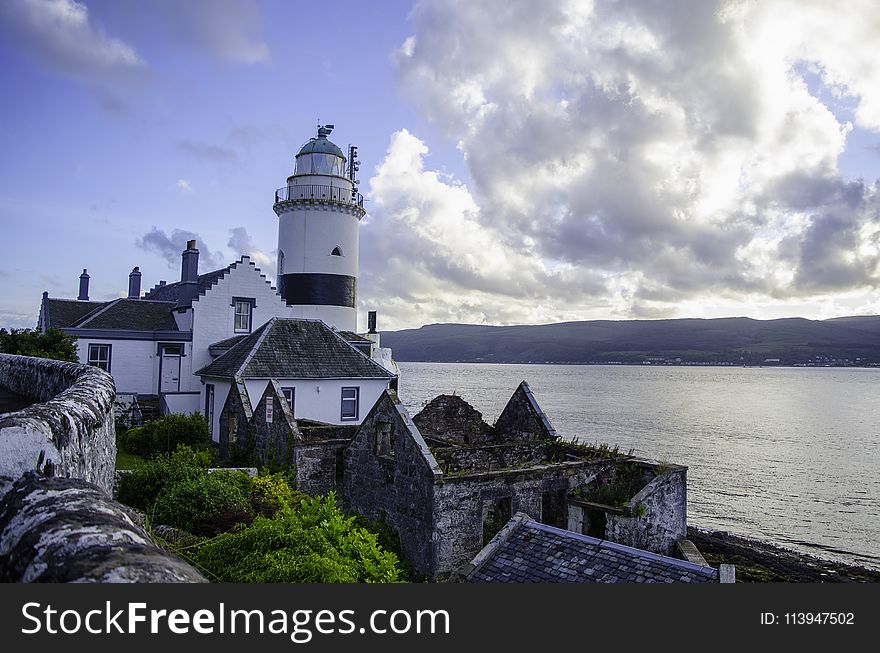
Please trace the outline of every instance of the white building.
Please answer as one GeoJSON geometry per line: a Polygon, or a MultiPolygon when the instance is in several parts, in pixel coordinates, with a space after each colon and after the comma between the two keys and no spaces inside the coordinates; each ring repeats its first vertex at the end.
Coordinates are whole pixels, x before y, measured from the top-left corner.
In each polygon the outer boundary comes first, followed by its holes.
{"type": "MultiPolygon", "coordinates": [[[[76,300],[43,297],[38,326],[42,332],[54,327],[77,337],[80,361],[106,369],[115,378],[118,394],[158,399],[163,412],[211,412],[202,378],[195,374],[274,318],[303,318],[322,321],[359,352],[381,364],[388,372],[383,387],[396,387],[398,370],[388,350],[379,348],[379,334],[375,332],[375,314],[371,312],[369,334],[356,335],[356,299],[359,220],[364,216],[361,196],[356,192],[353,180],[343,176],[346,160],[339,148],[327,139],[331,127],[319,128],[318,137],[310,139],[297,154],[295,171],[284,188],[276,191],[274,209],[279,219],[279,290],[274,287],[247,256],[221,269],[199,274],[199,251],[191,240],[182,254],[180,280],[173,283],[160,282],[141,297],[141,272],[136,266],[130,275],[128,297],[107,302],[88,301],[89,277],[85,269],[80,277],[80,294],[76,300]]],[[[321,402],[311,401],[300,404],[296,417],[332,423],[342,422],[342,384],[337,398],[324,391],[321,402]]],[[[368,401],[375,393],[370,390],[361,394],[361,401],[368,401]]]]}

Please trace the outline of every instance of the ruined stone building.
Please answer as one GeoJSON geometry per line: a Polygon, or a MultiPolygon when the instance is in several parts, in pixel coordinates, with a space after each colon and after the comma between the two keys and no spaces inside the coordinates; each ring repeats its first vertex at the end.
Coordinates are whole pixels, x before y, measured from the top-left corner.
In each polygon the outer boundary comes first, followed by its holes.
{"type": "Polygon", "coordinates": [[[440,396],[412,419],[394,393],[386,392],[364,420],[344,454],[344,500],[347,508],[375,519],[383,519],[399,533],[403,549],[416,572],[432,580],[448,579],[464,568],[515,514],[524,513],[538,522],[666,555],[675,552],[677,542],[686,537],[686,467],[662,466],[602,448],[582,446],[560,440],[524,381],[516,390],[493,427],[484,422],[479,414],[458,397],[440,396]]]}

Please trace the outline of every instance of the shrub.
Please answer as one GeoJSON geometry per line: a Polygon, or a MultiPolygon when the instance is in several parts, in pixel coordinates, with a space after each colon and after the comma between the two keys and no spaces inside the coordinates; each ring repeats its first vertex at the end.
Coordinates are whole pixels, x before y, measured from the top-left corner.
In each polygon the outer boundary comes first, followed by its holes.
{"type": "Polygon", "coordinates": [[[262,474],[253,479],[250,497],[251,505],[256,513],[268,517],[272,516],[284,507],[292,506],[294,502],[294,494],[282,473],[262,474]]]}
{"type": "Polygon", "coordinates": [[[30,329],[12,329],[8,331],[4,328],[0,328],[0,352],[60,360],[72,362],[78,362],[76,337],[70,336],[57,329],[49,329],[44,333],[30,329]]]}
{"type": "Polygon", "coordinates": [[[240,522],[248,523],[250,519],[248,495],[236,484],[218,474],[200,474],[165,486],[158,496],[151,512],[154,523],[169,525],[197,534],[211,534],[222,531],[240,522]]]}
{"type": "Polygon", "coordinates": [[[201,414],[186,415],[178,414],[171,414],[156,420],[147,421],[143,426],[129,429],[119,436],[119,442],[128,452],[145,457],[151,457],[157,454],[174,452],[180,445],[185,445],[194,450],[208,452],[212,463],[213,456],[207,422],[201,414]]]}
{"type": "Polygon", "coordinates": [[[194,451],[186,447],[181,447],[170,456],[160,456],[136,465],[133,470],[120,476],[117,497],[119,501],[136,508],[149,512],[159,495],[167,485],[181,482],[205,474],[204,468],[196,463],[197,457],[194,451]]]}
{"type": "Polygon", "coordinates": [[[257,517],[249,527],[217,537],[203,545],[190,559],[211,578],[224,582],[291,582],[295,583],[368,582],[395,582],[400,579],[396,556],[380,547],[374,534],[355,526],[353,517],[347,517],[336,507],[334,494],[330,493],[326,498],[303,499],[297,507],[283,507],[274,518],[257,517]]]}

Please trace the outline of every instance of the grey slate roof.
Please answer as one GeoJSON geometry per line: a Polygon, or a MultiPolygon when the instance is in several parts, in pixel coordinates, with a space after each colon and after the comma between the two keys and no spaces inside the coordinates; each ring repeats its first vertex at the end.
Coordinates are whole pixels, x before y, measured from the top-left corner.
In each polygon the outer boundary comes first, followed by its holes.
{"type": "Polygon", "coordinates": [[[224,378],[297,379],[326,378],[392,378],[394,375],[349,344],[337,333],[320,321],[300,319],[273,318],[243,339],[211,363],[195,373],[204,376],[224,378]]]}
{"type": "Polygon", "coordinates": [[[142,331],[179,331],[172,313],[175,303],[123,298],[111,301],[92,311],[69,326],[69,328],[86,329],[118,329],[142,331]]]}
{"type": "Polygon", "coordinates": [[[246,335],[238,335],[210,344],[209,349],[227,350],[248,336],[246,335]]]}
{"type": "Polygon", "coordinates": [[[718,571],[711,567],[704,567],[681,560],[587,536],[536,522],[523,513],[518,513],[472,561],[473,569],[465,576],[468,582],[572,582],[595,583],[695,583],[718,582],[718,571]]]}
{"type": "Polygon", "coordinates": [[[47,319],[47,328],[65,328],[70,326],[88,314],[95,310],[104,306],[108,302],[82,301],[76,300],[47,298],[45,306],[48,314],[47,319]]]}
{"type": "Polygon", "coordinates": [[[343,337],[347,342],[355,343],[359,342],[364,343],[370,343],[370,340],[360,335],[353,332],[347,331],[338,331],[339,335],[343,337]]]}

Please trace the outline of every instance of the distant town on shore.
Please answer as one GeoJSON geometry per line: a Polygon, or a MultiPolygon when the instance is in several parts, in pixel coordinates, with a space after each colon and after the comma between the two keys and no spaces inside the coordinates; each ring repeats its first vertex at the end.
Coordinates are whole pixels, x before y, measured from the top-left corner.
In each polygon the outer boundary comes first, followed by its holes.
{"type": "Polygon", "coordinates": [[[797,318],[758,320],[743,317],[708,319],[632,320],[619,321],[603,320],[537,325],[498,326],[446,324],[427,325],[420,328],[382,333],[383,343],[394,349],[396,360],[416,362],[460,362],[483,363],[695,365],[838,367],[880,367],[880,316],[854,316],[820,320],[797,318]]]}

